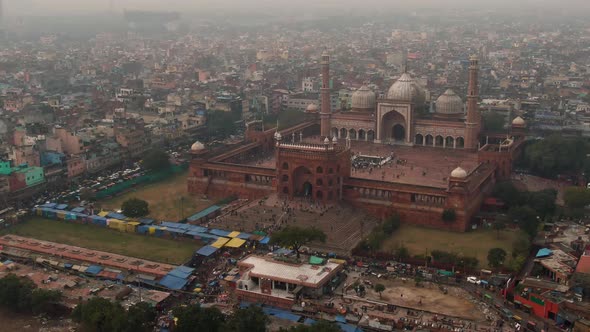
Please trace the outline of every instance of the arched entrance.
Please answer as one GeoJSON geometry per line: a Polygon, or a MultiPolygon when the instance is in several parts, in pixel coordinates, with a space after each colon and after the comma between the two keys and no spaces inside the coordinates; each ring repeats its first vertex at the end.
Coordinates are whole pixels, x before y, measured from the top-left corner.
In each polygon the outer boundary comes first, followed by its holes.
{"type": "Polygon", "coordinates": [[[381,119],[379,139],[386,141],[406,141],[406,120],[404,116],[396,111],[390,111],[384,115],[381,119]]]}
{"type": "Polygon", "coordinates": [[[419,134],[418,133],[415,137],[415,144],[419,145],[423,145],[424,143],[424,139],[423,135],[419,134]]]}
{"type": "Polygon", "coordinates": [[[310,197],[313,192],[313,185],[312,187],[313,175],[311,170],[304,166],[300,166],[295,169],[292,174],[291,178],[293,182],[293,188],[292,192],[294,196],[305,197],[310,197]]]}
{"type": "Polygon", "coordinates": [[[405,139],[405,130],[404,126],[400,124],[397,124],[392,127],[392,135],[391,133],[392,138],[396,141],[404,141],[405,139]]]}
{"type": "Polygon", "coordinates": [[[459,137],[457,138],[456,139],[456,147],[459,148],[464,148],[464,139],[463,137],[459,137]]]}

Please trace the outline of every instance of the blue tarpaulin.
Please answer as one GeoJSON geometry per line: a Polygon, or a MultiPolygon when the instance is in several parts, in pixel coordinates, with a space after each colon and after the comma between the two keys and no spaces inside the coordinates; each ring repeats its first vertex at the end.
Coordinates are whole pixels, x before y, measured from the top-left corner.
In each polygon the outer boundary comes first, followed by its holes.
{"type": "Polygon", "coordinates": [[[95,275],[99,273],[103,270],[103,267],[101,266],[96,265],[92,265],[88,267],[85,272],[89,274],[95,275]]]}
{"type": "Polygon", "coordinates": [[[79,207],[72,209],[71,212],[80,213],[84,212],[85,210],[85,208],[83,207],[79,207]]]}
{"type": "Polygon", "coordinates": [[[67,209],[68,205],[66,204],[59,204],[61,205],[57,205],[55,208],[58,210],[63,210],[67,209]]]}
{"type": "Polygon", "coordinates": [[[270,237],[265,237],[259,241],[259,243],[264,244],[268,244],[270,240],[270,237]]]}
{"type": "Polygon", "coordinates": [[[316,320],[309,318],[305,318],[304,322],[302,323],[305,325],[312,325],[316,323],[316,320]]]}
{"type": "Polygon", "coordinates": [[[188,280],[183,278],[176,277],[169,274],[165,276],[157,283],[169,289],[175,290],[179,290],[183,288],[188,282],[188,280]]]}
{"type": "Polygon", "coordinates": [[[289,320],[294,322],[298,322],[301,317],[300,315],[297,315],[287,311],[271,307],[263,307],[262,309],[267,315],[282,319],[289,320]]]}
{"type": "Polygon", "coordinates": [[[217,251],[218,249],[218,248],[207,245],[198,250],[196,253],[203,256],[207,257],[211,255],[217,251]]]}
{"type": "Polygon", "coordinates": [[[108,218],[118,219],[119,220],[125,220],[127,217],[122,214],[117,213],[113,212],[109,212],[107,215],[108,218]]]}
{"type": "Polygon", "coordinates": [[[248,240],[250,238],[251,234],[245,233],[241,233],[239,234],[238,234],[237,238],[244,239],[244,240],[248,240]]]}
{"type": "Polygon", "coordinates": [[[52,208],[56,207],[57,205],[57,203],[47,203],[42,205],[41,206],[41,207],[52,208]]]}
{"type": "Polygon", "coordinates": [[[552,251],[550,249],[546,248],[543,248],[539,250],[536,255],[536,258],[548,257],[548,256],[552,255],[552,251]]]}
{"type": "Polygon", "coordinates": [[[362,332],[362,329],[350,324],[342,323],[338,322],[337,324],[343,332],[362,332]]]}
{"type": "Polygon", "coordinates": [[[217,212],[217,211],[221,209],[221,207],[216,205],[213,205],[187,218],[187,221],[192,222],[197,221],[210,215],[217,212]]]}
{"type": "Polygon", "coordinates": [[[219,235],[217,236],[227,237],[231,232],[223,230],[215,229],[210,229],[209,232],[210,234],[219,235]]]}
{"type": "Polygon", "coordinates": [[[139,222],[145,225],[150,225],[154,223],[155,221],[154,219],[144,218],[143,218],[139,220],[139,222]]]}
{"type": "Polygon", "coordinates": [[[187,278],[193,273],[194,269],[195,268],[192,268],[184,266],[178,266],[167,274],[173,276],[186,279],[187,278]]]}

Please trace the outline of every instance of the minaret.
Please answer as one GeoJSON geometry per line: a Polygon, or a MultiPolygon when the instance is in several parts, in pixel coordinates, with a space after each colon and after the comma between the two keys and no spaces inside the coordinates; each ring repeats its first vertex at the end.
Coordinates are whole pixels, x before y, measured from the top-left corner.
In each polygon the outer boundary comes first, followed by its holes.
{"type": "Polygon", "coordinates": [[[321,57],[322,82],[321,93],[321,109],[320,113],[321,127],[321,135],[322,139],[330,136],[331,126],[331,111],[330,84],[329,69],[330,57],[325,51],[321,57]]]}
{"type": "Polygon", "coordinates": [[[465,148],[473,150],[478,148],[479,133],[481,126],[481,115],[478,108],[479,95],[478,94],[478,60],[477,56],[473,55],[470,57],[469,76],[469,81],[467,97],[467,109],[465,141],[465,148]]]}

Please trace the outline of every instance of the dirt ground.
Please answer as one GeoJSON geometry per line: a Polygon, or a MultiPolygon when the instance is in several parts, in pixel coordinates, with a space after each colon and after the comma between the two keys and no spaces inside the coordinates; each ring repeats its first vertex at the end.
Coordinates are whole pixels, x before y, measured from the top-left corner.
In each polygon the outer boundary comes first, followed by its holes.
{"type": "Polygon", "coordinates": [[[69,331],[75,329],[77,325],[69,319],[65,320],[48,320],[38,317],[26,315],[20,315],[0,308],[0,332],[12,332],[16,331],[29,332],[58,332],[69,331]]]}
{"type": "Polygon", "coordinates": [[[138,198],[148,202],[150,212],[149,217],[159,220],[172,221],[177,221],[192,215],[214,204],[214,202],[189,195],[186,180],[187,180],[188,170],[173,177],[160,182],[137,188],[118,196],[105,200],[99,201],[99,206],[106,210],[119,210],[124,201],[131,198],[138,198]]]}
{"type": "Polygon", "coordinates": [[[409,279],[405,281],[400,278],[387,280],[374,278],[369,278],[374,284],[379,283],[383,284],[386,288],[380,300],[379,294],[371,290],[367,290],[367,298],[378,301],[382,301],[399,306],[420,310],[473,320],[481,320],[485,319],[482,313],[471,299],[471,296],[463,289],[450,286],[445,286],[449,290],[446,295],[440,290],[438,285],[428,282],[422,282],[419,287],[416,287],[415,281],[409,279]]]}

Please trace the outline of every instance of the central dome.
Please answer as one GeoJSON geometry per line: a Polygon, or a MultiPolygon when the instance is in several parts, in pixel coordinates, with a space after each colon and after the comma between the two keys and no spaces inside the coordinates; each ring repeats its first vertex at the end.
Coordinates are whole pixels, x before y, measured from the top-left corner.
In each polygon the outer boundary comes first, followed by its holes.
{"type": "Polygon", "coordinates": [[[451,89],[447,89],[436,101],[436,113],[445,114],[458,114],[463,113],[463,103],[460,97],[451,89]]]}
{"type": "Polygon", "coordinates": [[[375,107],[376,99],[376,95],[368,86],[364,85],[352,94],[351,102],[352,110],[373,110],[375,107]]]}
{"type": "Polygon", "coordinates": [[[197,141],[191,146],[191,151],[200,151],[205,149],[205,147],[201,142],[197,141]]]}
{"type": "Polygon", "coordinates": [[[408,73],[404,72],[396,82],[392,85],[388,91],[387,95],[387,99],[395,100],[397,101],[412,102],[418,105],[424,104],[425,100],[425,92],[415,81],[408,73]]]}

